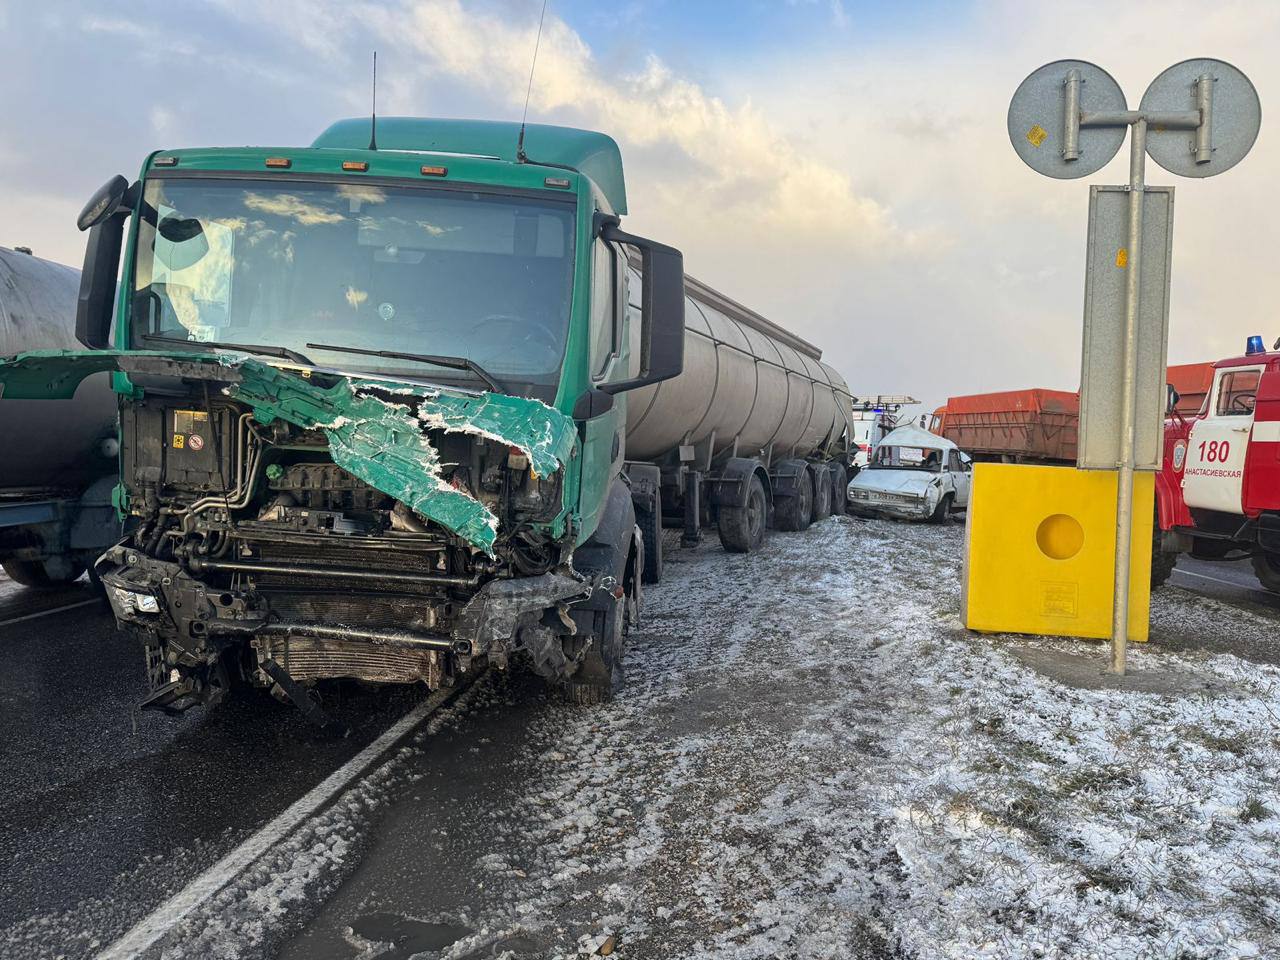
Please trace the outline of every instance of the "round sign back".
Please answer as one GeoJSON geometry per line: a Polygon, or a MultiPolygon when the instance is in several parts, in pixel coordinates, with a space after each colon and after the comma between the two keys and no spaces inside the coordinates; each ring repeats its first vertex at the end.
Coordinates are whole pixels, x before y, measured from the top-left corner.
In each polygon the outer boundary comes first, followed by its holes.
{"type": "Polygon", "coordinates": [[[1183,129],[1170,130],[1153,123],[1148,125],[1146,149],[1151,159],[1168,171],[1181,176],[1201,178],[1224,172],[1239,162],[1251,149],[1259,132],[1261,117],[1260,101],[1252,83],[1244,73],[1224,61],[1205,58],[1183,61],[1163,71],[1149,86],[1141,101],[1141,110],[1145,113],[1193,112],[1201,108],[1207,98],[1210,117],[1209,138],[1199,151],[1196,131],[1183,129]]]}
{"type": "Polygon", "coordinates": [[[1064,140],[1069,78],[1077,77],[1078,110],[1082,112],[1118,112],[1127,110],[1125,96],[1117,83],[1106,71],[1095,65],[1081,60],[1061,60],[1044,65],[1033,72],[1020,84],[1011,101],[1008,113],[1008,132],[1015,151],[1032,170],[1053,178],[1072,179],[1087,176],[1099,170],[1116,155],[1126,136],[1127,126],[1079,128],[1075,159],[1064,157],[1064,140]]]}

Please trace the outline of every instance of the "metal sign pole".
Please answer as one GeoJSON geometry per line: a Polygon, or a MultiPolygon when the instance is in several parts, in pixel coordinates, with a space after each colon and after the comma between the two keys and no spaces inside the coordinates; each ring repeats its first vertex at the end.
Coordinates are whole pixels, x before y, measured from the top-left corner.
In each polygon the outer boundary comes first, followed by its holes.
{"type": "Polygon", "coordinates": [[[1091,194],[1090,249],[1086,272],[1086,308],[1080,406],[1078,468],[1116,470],[1117,486],[1110,671],[1125,674],[1129,625],[1135,470],[1160,470],[1162,450],[1162,389],[1166,360],[1169,245],[1173,189],[1164,187],[1164,207],[1152,203],[1152,242],[1164,248],[1164,267],[1150,270],[1145,298],[1143,292],[1143,249],[1146,155],[1170,173],[1197,179],[1229,170],[1250,151],[1260,127],[1261,109],[1255,88],[1242,72],[1221,60],[1199,59],[1177,63],[1152,80],[1137,111],[1130,110],[1119,86],[1105,70],[1083,60],[1059,60],[1040,67],[1021,82],[1010,103],[1007,124],[1012,146],[1020,158],[1038,173],[1058,179],[1074,179],[1097,172],[1115,156],[1131,128],[1127,229],[1122,242],[1120,208],[1109,206],[1096,235],[1127,244],[1108,261],[1095,261],[1094,196],[1115,195],[1122,188],[1095,188],[1091,194]],[[1119,278],[1112,269],[1124,270],[1122,310],[1119,278]]]}
{"type": "Polygon", "coordinates": [[[1118,468],[1114,584],[1112,619],[1112,647],[1110,670],[1122,676],[1126,668],[1130,582],[1130,565],[1134,475],[1134,448],[1136,433],[1137,362],[1138,321],[1141,291],[1142,240],[1145,192],[1146,120],[1140,117],[1132,126],[1129,186],[1127,268],[1124,333],[1121,442],[1118,468]]]}

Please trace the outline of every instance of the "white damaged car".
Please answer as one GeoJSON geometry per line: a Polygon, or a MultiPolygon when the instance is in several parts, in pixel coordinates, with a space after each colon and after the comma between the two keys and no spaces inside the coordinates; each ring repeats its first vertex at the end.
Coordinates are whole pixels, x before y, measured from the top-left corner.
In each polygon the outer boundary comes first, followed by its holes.
{"type": "Polygon", "coordinates": [[[868,464],[848,484],[847,495],[849,511],[859,515],[942,522],[955,512],[963,511],[967,508],[971,483],[971,461],[953,442],[914,425],[898,427],[883,438],[875,448],[868,464]]]}

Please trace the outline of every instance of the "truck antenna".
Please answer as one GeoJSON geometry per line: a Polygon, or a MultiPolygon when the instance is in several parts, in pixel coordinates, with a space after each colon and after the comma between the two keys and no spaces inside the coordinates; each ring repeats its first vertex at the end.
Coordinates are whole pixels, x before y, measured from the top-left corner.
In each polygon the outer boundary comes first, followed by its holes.
{"type": "Polygon", "coordinates": [[[372,151],[377,151],[376,136],[376,79],[377,75],[376,62],[376,49],[373,53],[372,85],[371,124],[370,140],[368,149],[372,151]]]}
{"type": "Polygon", "coordinates": [[[516,157],[517,162],[524,163],[529,161],[524,149],[524,141],[526,128],[527,114],[539,46],[548,0],[543,0],[531,65],[522,118],[517,144],[516,157]]]}

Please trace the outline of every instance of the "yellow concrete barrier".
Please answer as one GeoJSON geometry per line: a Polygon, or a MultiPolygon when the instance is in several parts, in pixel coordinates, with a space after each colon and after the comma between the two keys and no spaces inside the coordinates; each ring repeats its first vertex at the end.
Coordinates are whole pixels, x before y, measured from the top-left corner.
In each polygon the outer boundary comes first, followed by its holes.
{"type": "MultiPolygon", "coordinates": [[[[1082,471],[1075,468],[983,463],[975,465],[968,511],[961,615],[968,630],[1056,635],[1106,639],[1111,635],[1117,473],[1109,471],[1082,471]]],[[[1148,639],[1152,529],[1154,506],[1154,474],[1143,472],[1135,474],[1128,639],[1142,642],[1148,639]]]]}

